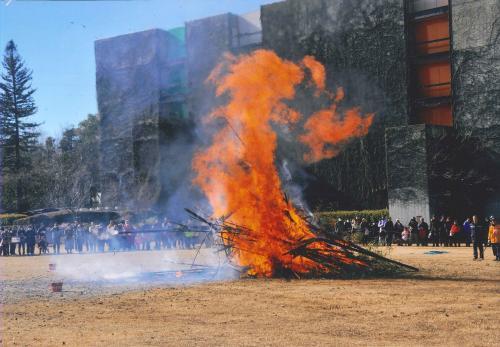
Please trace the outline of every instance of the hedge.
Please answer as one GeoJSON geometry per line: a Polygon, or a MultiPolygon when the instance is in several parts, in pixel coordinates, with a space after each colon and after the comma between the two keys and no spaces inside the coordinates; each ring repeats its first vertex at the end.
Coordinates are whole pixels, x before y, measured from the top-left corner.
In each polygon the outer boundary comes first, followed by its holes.
{"type": "Polygon", "coordinates": [[[0,214],[0,225],[8,225],[12,224],[15,220],[26,217],[28,216],[24,214],[12,213],[6,213],[4,214],[0,214]]]}
{"type": "Polygon", "coordinates": [[[351,220],[356,217],[361,218],[365,218],[369,221],[377,221],[384,217],[389,215],[388,209],[381,209],[379,210],[373,210],[351,211],[334,211],[316,212],[315,215],[319,220],[320,224],[325,225],[331,224],[340,218],[343,220],[351,220]]]}

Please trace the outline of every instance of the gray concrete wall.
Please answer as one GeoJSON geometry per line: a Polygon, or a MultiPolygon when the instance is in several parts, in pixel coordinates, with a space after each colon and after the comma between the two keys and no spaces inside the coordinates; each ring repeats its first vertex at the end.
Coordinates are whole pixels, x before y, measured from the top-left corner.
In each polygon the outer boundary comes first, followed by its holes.
{"type": "MultiPolygon", "coordinates": [[[[481,139],[486,153],[490,157],[492,163],[500,163],[500,0],[452,0],[453,63],[454,122],[459,131],[481,139]]],[[[481,203],[485,206],[485,214],[500,214],[500,189],[492,197],[481,203]]],[[[491,171],[499,168],[493,169],[493,165],[488,165],[480,170],[491,171]]]]}
{"type": "Polygon", "coordinates": [[[161,71],[168,65],[170,37],[167,32],[157,29],[95,41],[96,73],[96,82],[98,107],[101,118],[101,153],[100,162],[102,178],[103,204],[110,206],[116,205],[127,206],[150,205],[156,198],[155,194],[159,189],[158,154],[159,156],[157,127],[159,114],[160,92],[165,86],[167,79],[162,77],[161,71]]]}
{"type": "Polygon", "coordinates": [[[500,2],[496,0],[452,0],[453,66],[454,120],[456,126],[460,131],[483,137],[486,147],[500,158],[500,2]]]}
{"type": "Polygon", "coordinates": [[[231,51],[235,21],[235,17],[229,13],[220,15],[197,20],[186,23],[186,41],[187,57],[186,61],[188,70],[189,102],[189,109],[194,118],[198,119],[210,112],[215,104],[215,93],[214,88],[205,82],[210,73],[219,61],[223,53],[231,51]]]}
{"type": "Polygon", "coordinates": [[[386,130],[387,166],[388,202],[390,215],[394,219],[399,219],[404,223],[408,223],[411,218],[415,216],[422,216],[429,222],[431,212],[428,177],[427,170],[427,134],[425,125],[413,125],[409,126],[389,128],[386,130]]]}

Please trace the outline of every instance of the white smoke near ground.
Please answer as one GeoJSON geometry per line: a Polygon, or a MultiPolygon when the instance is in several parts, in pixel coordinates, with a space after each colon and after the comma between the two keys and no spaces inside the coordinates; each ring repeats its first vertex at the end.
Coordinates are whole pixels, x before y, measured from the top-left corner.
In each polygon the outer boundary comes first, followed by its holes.
{"type": "Polygon", "coordinates": [[[104,253],[61,255],[52,257],[51,263],[55,265],[54,276],[60,282],[71,281],[122,284],[134,282],[144,284],[180,284],[197,283],[216,280],[229,280],[237,277],[238,273],[232,268],[228,266],[225,259],[212,248],[203,248],[190,250],[165,250],[125,252],[108,252],[104,253]]]}

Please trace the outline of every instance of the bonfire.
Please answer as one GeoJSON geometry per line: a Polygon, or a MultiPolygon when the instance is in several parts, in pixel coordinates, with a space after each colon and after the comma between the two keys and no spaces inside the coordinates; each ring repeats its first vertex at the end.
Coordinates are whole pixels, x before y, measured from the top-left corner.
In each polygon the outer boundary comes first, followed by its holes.
{"type": "Polygon", "coordinates": [[[192,217],[208,225],[221,239],[221,248],[234,263],[238,265],[250,275],[261,277],[284,276],[306,277],[319,276],[333,276],[352,271],[373,269],[374,260],[388,262],[407,269],[412,268],[380,256],[354,244],[329,235],[314,225],[306,213],[294,206],[283,191],[279,173],[275,164],[278,135],[276,129],[280,127],[291,128],[301,126],[296,140],[306,148],[302,160],[308,163],[334,157],[349,140],[366,135],[373,120],[374,114],[363,114],[359,107],[339,109],[344,97],[344,90],[340,87],[333,93],[325,89],[326,75],[324,66],[309,55],[299,63],[283,60],[270,50],[258,50],[250,54],[238,56],[226,55],[222,63],[215,68],[208,81],[215,85],[217,95],[228,102],[205,117],[205,122],[218,120],[221,125],[213,136],[211,145],[197,152],[193,159],[192,165],[196,175],[193,181],[205,194],[211,206],[213,215],[207,216],[188,210],[192,217]],[[302,113],[290,106],[300,85],[311,89],[313,97],[328,100],[328,105],[305,118],[302,113]]]}

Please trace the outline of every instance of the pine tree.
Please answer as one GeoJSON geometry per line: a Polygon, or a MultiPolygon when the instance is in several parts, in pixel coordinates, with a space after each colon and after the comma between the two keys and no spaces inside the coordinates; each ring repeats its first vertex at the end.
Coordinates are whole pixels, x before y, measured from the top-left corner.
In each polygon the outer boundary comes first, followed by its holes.
{"type": "Polygon", "coordinates": [[[11,39],[6,46],[2,64],[4,70],[1,75],[0,86],[0,144],[2,151],[2,176],[13,175],[15,184],[15,192],[16,210],[20,212],[23,208],[23,176],[30,168],[29,152],[35,147],[39,135],[38,128],[39,124],[29,121],[27,118],[35,114],[36,108],[33,96],[35,89],[31,87],[32,72],[27,68],[18,52],[15,44],[11,39]]]}

